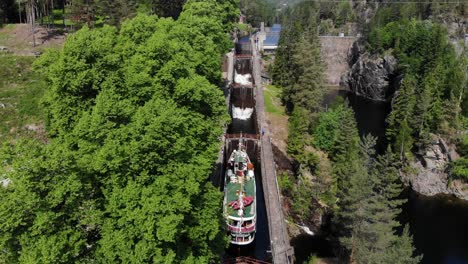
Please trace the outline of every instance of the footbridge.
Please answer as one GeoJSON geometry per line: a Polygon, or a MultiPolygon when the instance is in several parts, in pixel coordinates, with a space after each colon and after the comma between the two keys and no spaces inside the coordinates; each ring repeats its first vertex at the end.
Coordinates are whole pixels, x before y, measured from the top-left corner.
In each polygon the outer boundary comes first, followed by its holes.
{"type": "MultiPolygon", "coordinates": [[[[264,112],[265,114],[264,104],[263,87],[261,81],[261,69],[260,64],[261,58],[256,49],[253,48],[253,77],[256,84],[256,98],[257,122],[261,125],[262,129],[260,140],[261,145],[260,152],[261,166],[263,185],[265,200],[265,205],[267,210],[272,258],[274,263],[293,263],[294,259],[294,252],[289,241],[290,241],[282,210],[282,205],[280,199],[280,193],[277,181],[276,169],[269,133],[263,124],[265,123],[264,112]]],[[[252,48],[255,46],[252,40],[252,48]]]]}

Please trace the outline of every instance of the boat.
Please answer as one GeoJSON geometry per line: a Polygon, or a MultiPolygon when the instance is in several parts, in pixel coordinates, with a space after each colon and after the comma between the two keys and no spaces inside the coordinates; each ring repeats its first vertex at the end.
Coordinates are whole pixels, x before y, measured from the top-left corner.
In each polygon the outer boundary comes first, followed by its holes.
{"type": "Polygon", "coordinates": [[[247,245],[253,242],[255,238],[256,226],[256,189],[254,167],[247,154],[246,149],[241,140],[238,145],[238,150],[234,149],[227,162],[226,179],[225,177],[224,200],[223,209],[228,231],[230,235],[230,243],[237,245],[247,245]]]}

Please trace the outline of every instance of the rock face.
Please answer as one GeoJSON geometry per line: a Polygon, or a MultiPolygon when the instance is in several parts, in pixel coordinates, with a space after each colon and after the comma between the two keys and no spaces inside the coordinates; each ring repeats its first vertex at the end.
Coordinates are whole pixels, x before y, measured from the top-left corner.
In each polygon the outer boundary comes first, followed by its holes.
{"type": "Polygon", "coordinates": [[[454,195],[462,199],[468,200],[468,189],[466,184],[458,180],[449,181],[449,177],[447,168],[450,161],[457,158],[455,152],[445,142],[442,138],[434,135],[431,142],[430,146],[426,149],[425,153],[418,162],[411,163],[412,168],[416,171],[411,175],[402,175],[403,181],[407,184],[411,186],[413,190],[424,195],[430,196],[442,193],[454,195]]]}
{"type": "Polygon", "coordinates": [[[356,94],[372,100],[381,101],[390,101],[395,89],[394,88],[394,84],[396,83],[397,65],[397,59],[391,55],[385,55],[383,58],[376,55],[370,55],[366,52],[364,52],[364,47],[356,41],[350,50],[349,59],[351,67],[348,73],[343,76],[342,75],[341,84],[348,89],[356,94]]]}

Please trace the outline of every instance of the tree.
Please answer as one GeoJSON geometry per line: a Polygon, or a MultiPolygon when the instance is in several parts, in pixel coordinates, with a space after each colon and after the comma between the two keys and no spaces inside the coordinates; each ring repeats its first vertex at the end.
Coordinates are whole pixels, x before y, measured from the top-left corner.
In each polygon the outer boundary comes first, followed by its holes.
{"type": "Polygon", "coordinates": [[[140,15],[123,23],[120,30],[110,26],[90,30],[87,26],[68,38],[63,50],[48,51],[35,65],[46,78],[49,86],[44,102],[46,109],[50,142],[46,145],[35,142],[18,143],[0,150],[0,175],[10,181],[0,192],[0,197],[8,201],[0,205],[0,214],[4,220],[0,225],[0,262],[13,263],[73,263],[114,262],[139,263],[163,261],[173,263],[203,263],[218,262],[228,242],[224,230],[224,221],[219,203],[223,195],[207,180],[221,144],[218,139],[227,120],[224,96],[218,86],[221,56],[228,41],[225,26],[220,23],[231,15],[223,12],[217,2],[206,1],[208,7],[218,8],[216,16],[210,17],[199,9],[203,2],[193,3],[194,11],[187,7],[177,20],[140,15]],[[201,27],[204,21],[208,28],[201,27]]]}
{"type": "Polygon", "coordinates": [[[96,15],[103,17],[104,23],[111,25],[118,26],[123,21],[136,15],[136,8],[138,4],[136,0],[125,1],[123,0],[95,0],[94,7],[96,11],[96,15]]]}
{"type": "Polygon", "coordinates": [[[340,241],[350,255],[351,262],[362,263],[387,263],[390,259],[402,261],[396,263],[418,263],[422,257],[413,257],[414,247],[406,229],[401,237],[395,233],[400,224],[395,220],[401,212],[401,206],[405,201],[399,198],[403,188],[398,173],[398,163],[389,149],[385,155],[374,158],[374,152],[375,138],[365,136],[360,143],[360,155],[358,159],[352,161],[352,165],[341,171],[342,182],[347,188],[340,191],[338,204],[339,208],[335,217],[335,222],[340,231],[340,241]]]}
{"type": "Polygon", "coordinates": [[[337,145],[339,144],[338,139],[340,124],[342,122],[341,118],[344,107],[340,105],[336,108],[331,108],[326,112],[322,112],[319,114],[318,123],[315,127],[313,133],[313,138],[314,146],[324,151],[329,152],[337,145]]]}
{"type": "Polygon", "coordinates": [[[240,0],[240,7],[241,11],[246,17],[247,23],[248,23],[256,27],[260,27],[260,22],[264,22],[267,24],[271,24],[275,18],[276,12],[274,4],[272,2],[265,0],[240,0]]]}
{"type": "Polygon", "coordinates": [[[300,106],[312,112],[317,111],[322,107],[322,101],[325,93],[324,80],[324,74],[323,76],[324,68],[320,53],[320,45],[316,33],[307,32],[299,42],[296,48],[295,53],[293,56],[294,64],[297,65],[297,70],[298,77],[296,81],[292,86],[290,91],[286,91],[290,96],[291,100],[294,105],[300,106]]]}
{"type": "Polygon", "coordinates": [[[387,263],[390,261],[395,263],[410,264],[415,264],[419,263],[422,259],[423,255],[415,256],[414,255],[415,248],[413,244],[413,240],[409,233],[409,229],[408,226],[405,226],[402,235],[395,240],[390,248],[385,255],[385,257],[381,263],[387,263]]]}
{"type": "Polygon", "coordinates": [[[394,150],[399,153],[401,161],[410,154],[413,144],[413,133],[416,121],[415,119],[416,96],[415,91],[416,82],[415,78],[408,74],[403,81],[399,91],[398,92],[392,105],[392,109],[394,109],[390,114],[387,121],[389,126],[386,133],[387,136],[394,145],[394,150]]]}

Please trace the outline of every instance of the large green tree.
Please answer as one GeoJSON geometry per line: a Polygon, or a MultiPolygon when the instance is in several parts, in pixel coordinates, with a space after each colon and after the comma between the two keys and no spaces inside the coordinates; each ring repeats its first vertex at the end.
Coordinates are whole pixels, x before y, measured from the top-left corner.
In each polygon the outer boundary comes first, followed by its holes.
{"type": "Polygon", "coordinates": [[[36,66],[46,78],[49,86],[44,99],[44,104],[50,141],[48,145],[28,141],[7,146],[0,152],[1,176],[4,183],[0,190],[0,197],[7,202],[0,205],[0,214],[5,221],[0,222],[0,263],[111,263],[115,262],[136,263],[202,263],[217,262],[227,244],[220,203],[222,194],[207,181],[221,143],[217,140],[228,117],[223,94],[217,85],[220,83],[221,54],[228,49],[228,25],[236,10],[224,9],[229,2],[205,1],[190,1],[177,20],[144,15],[125,21],[119,29],[109,26],[91,30],[87,26],[70,36],[61,51],[51,51],[42,56],[36,66]]]}

